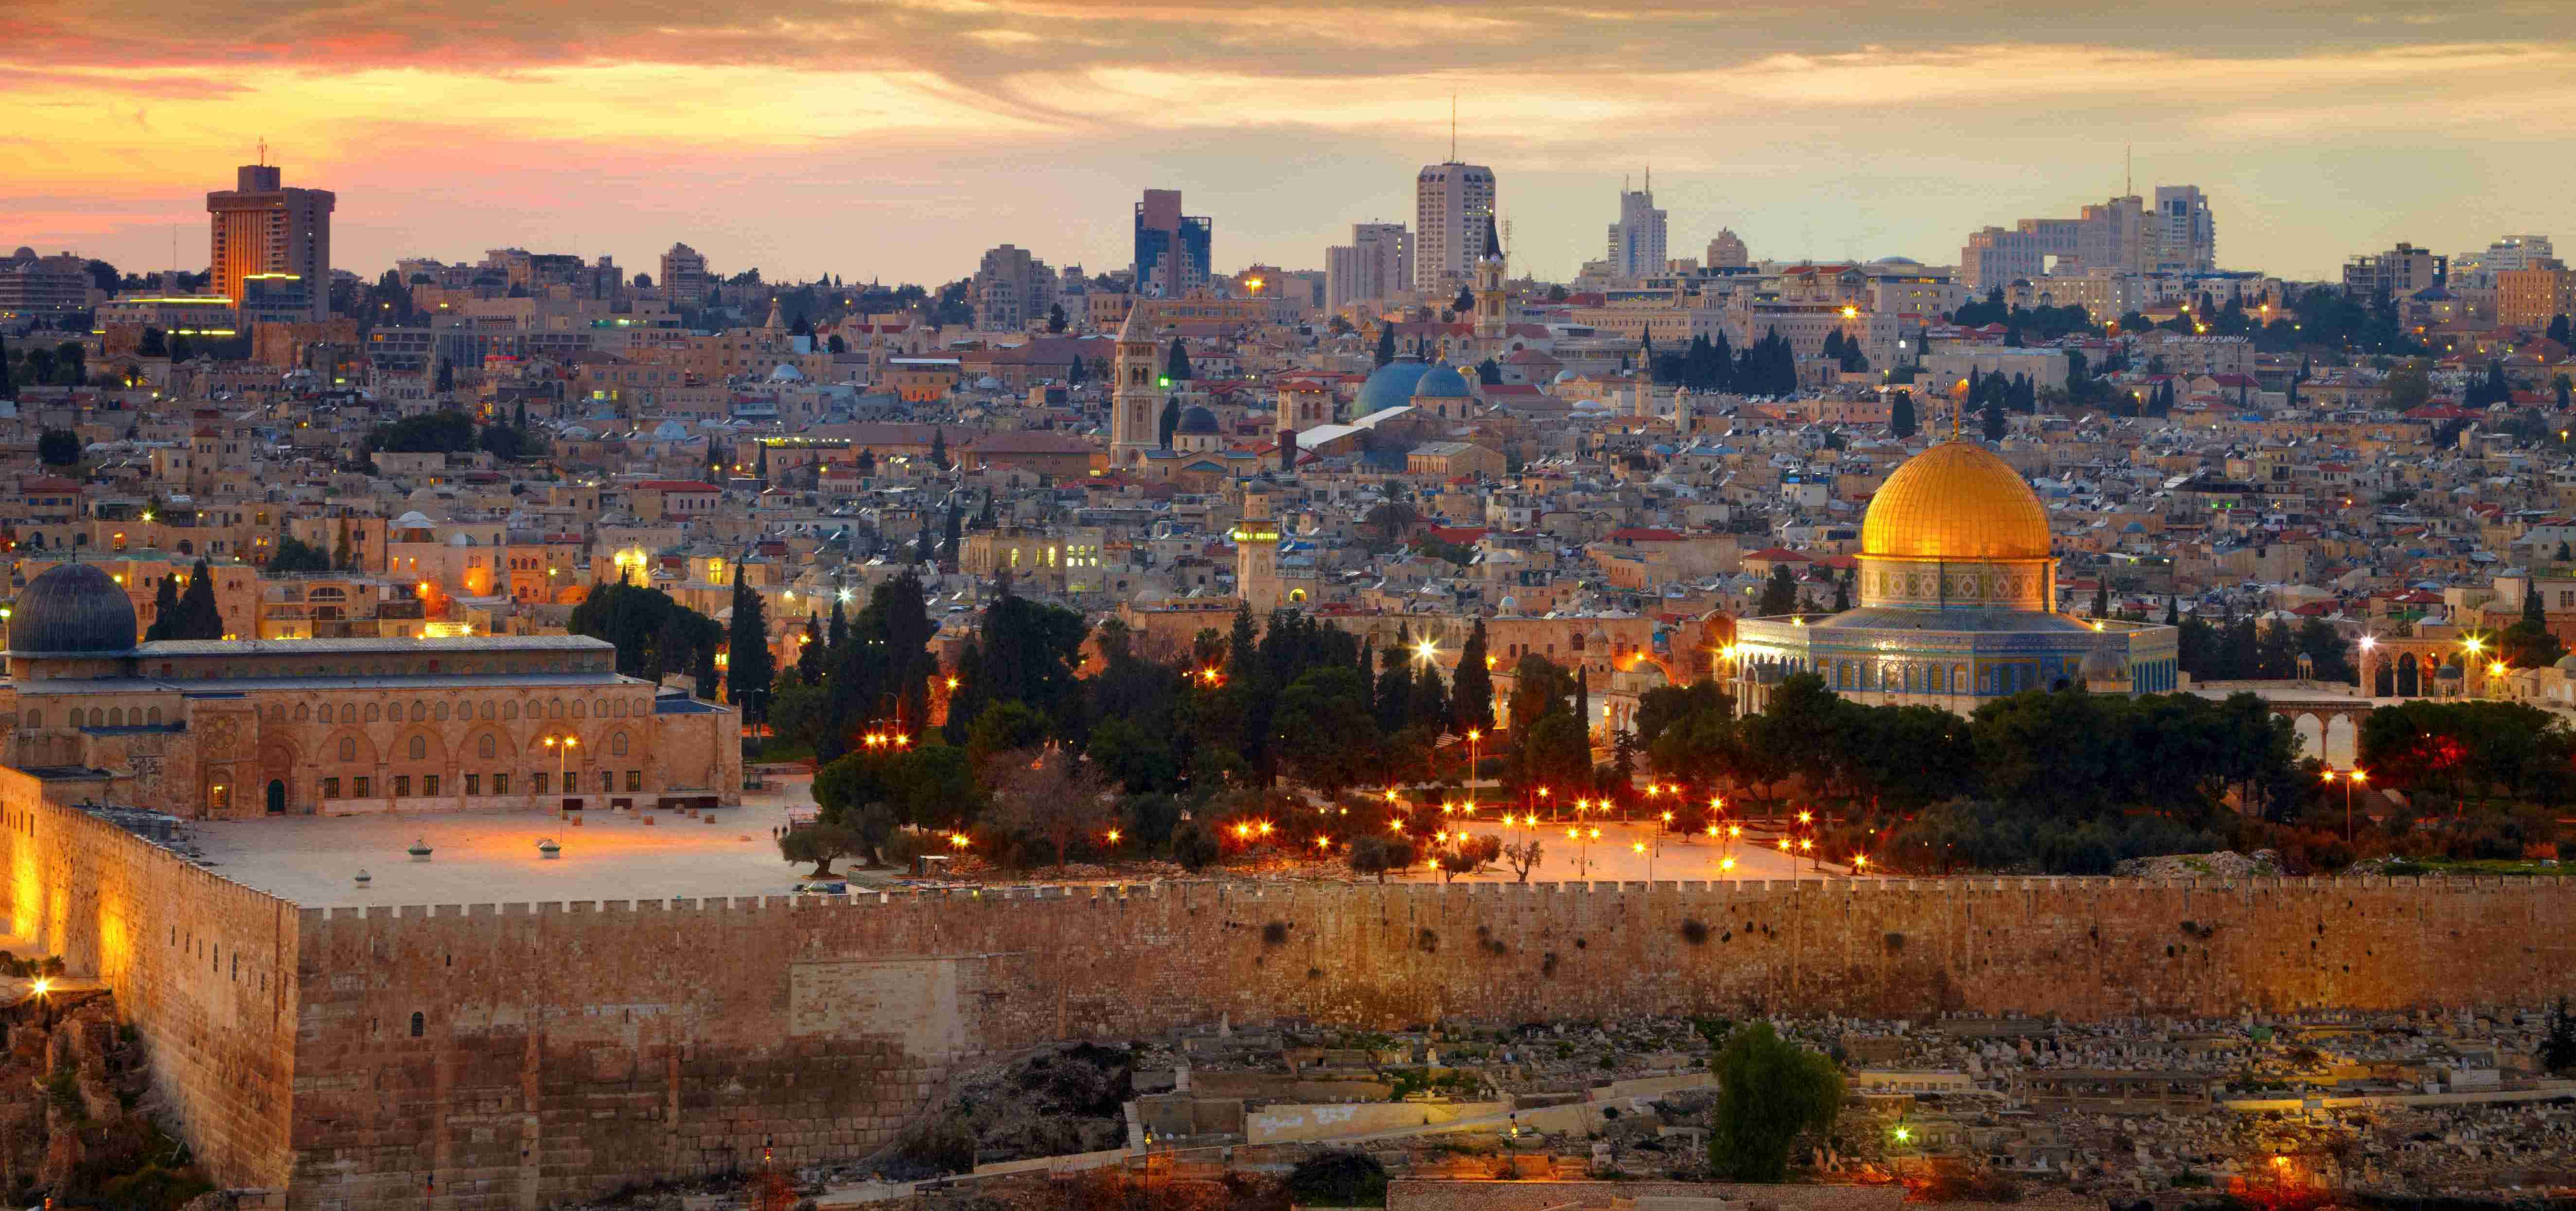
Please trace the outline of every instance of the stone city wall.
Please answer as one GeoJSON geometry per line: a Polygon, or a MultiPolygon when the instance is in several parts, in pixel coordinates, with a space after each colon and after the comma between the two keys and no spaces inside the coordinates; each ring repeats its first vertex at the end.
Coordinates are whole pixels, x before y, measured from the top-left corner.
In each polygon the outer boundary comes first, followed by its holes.
{"type": "Polygon", "coordinates": [[[2576,986],[2576,898],[2551,882],[1964,880],[1939,881],[1250,887],[1202,882],[1151,888],[345,909],[301,914],[295,1205],[356,1208],[434,1188],[439,1208],[531,1207],[653,1179],[745,1167],[769,1147],[786,1163],[858,1156],[890,1140],[961,1062],[1059,1038],[1134,1038],[1178,1025],[1295,1016],[1358,1027],[1389,1028],[1454,1015],[1501,1021],[1656,1013],[1793,1011],[1900,1016],[1943,1010],[2097,1017],[2534,1002],[2576,986]]]}
{"type": "Polygon", "coordinates": [[[224,1185],[283,1187],[290,1177],[299,911],[293,904],[226,879],[98,817],[46,800],[47,784],[15,770],[0,768],[0,863],[6,864],[8,927],[23,952],[61,956],[68,976],[102,979],[113,991],[119,1016],[138,1030],[146,1046],[155,1092],[183,1121],[183,1133],[211,1178],[224,1185]]]}

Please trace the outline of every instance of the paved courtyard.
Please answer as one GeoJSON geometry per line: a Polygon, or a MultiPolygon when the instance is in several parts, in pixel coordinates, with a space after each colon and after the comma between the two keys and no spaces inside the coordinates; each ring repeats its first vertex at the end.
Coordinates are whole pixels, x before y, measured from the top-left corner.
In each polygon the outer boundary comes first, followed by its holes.
{"type": "Polygon", "coordinates": [[[806,868],[781,861],[771,832],[785,823],[790,805],[810,811],[809,782],[799,780],[745,795],[745,806],[716,809],[713,824],[671,811],[585,811],[579,827],[558,823],[551,811],[431,812],[351,816],[298,816],[190,823],[189,835],[211,870],[309,907],[489,903],[786,894],[806,868]],[[428,862],[415,862],[405,852],[417,838],[435,851],[428,862]],[[536,845],[547,837],[561,842],[561,857],[543,860],[536,845]],[[354,881],[361,868],[372,876],[365,888],[354,881]]]}
{"type": "MultiPolygon", "coordinates": [[[[1474,835],[1499,835],[1509,845],[1534,837],[1541,842],[1542,861],[1528,876],[1533,883],[1585,880],[1658,881],[1841,879],[1851,877],[1847,867],[1833,862],[1815,863],[1803,857],[1794,860],[1774,847],[1775,840],[1747,839],[1724,845],[1702,837],[1657,836],[1658,830],[1648,823],[1599,823],[1600,838],[1579,841],[1566,838],[1571,821],[1525,828],[1483,820],[1457,826],[1474,835]],[[1735,861],[1732,870],[1722,865],[1730,856],[1735,861]]],[[[1458,877],[1457,881],[1515,881],[1518,877],[1506,863],[1479,874],[1458,877]]],[[[1438,871],[1417,869],[1409,879],[1438,881],[1438,871]]]]}

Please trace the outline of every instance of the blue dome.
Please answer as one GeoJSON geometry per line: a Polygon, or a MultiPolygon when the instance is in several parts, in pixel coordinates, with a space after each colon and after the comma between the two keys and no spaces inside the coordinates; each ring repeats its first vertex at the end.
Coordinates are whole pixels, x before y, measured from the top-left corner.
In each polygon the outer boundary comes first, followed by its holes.
{"type": "Polygon", "coordinates": [[[1412,355],[1401,355],[1393,361],[1373,372],[1364,383],[1357,396],[1354,415],[1361,416],[1386,409],[1405,406],[1415,393],[1415,385],[1433,368],[1412,355]]]}
{"type": "Polygon", "coordinates": [[[1461,399],[1470,397],[1470,389],[1465,379],[1456,369],[1444,363],[1430,367],[1419,379],[1411,395],[1416,398],[1432,398],[1461,399]]]}
{"type": "Polygon", "coordinates": [[[1203,406],[1192,406],[1183,412],[1176,430],[1180,434],[1215,434],[1219,432],[1219,424],[1213,412],[1203,406]]]}

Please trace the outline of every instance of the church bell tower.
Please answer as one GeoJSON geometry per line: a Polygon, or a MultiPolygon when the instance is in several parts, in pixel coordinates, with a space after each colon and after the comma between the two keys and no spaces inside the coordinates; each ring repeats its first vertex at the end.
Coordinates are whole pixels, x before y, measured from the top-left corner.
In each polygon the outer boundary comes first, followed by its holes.
{"type": "Polygon", "coordinates": [[[1110,422],[1112,467],[1129,468],[1141,463],[1148,454],[1161,448],[1158,429],[1165,392],[1159,381],[1158,349],[1150,324],[1141,320],[1147,304],[1140,298],[1131,307],[1117,337],[1110,422]]]}

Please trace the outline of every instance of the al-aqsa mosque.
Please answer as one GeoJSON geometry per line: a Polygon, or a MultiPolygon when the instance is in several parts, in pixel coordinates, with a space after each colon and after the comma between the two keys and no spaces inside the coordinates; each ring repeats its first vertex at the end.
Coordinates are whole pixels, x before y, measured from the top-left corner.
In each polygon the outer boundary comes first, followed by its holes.
{"type": "Polygon", "coordinates": [[[1843,612],[1741,619],[1733,655],[1739,711],[1763,710],[1771,690],[1790,674],[1812,671],[1843,697],[1870,704],[1935,706],[1965,715],[1988,700],[2026,691],[2082,686],[2096,693],[2144,694],[2177,689],[2177,631],[2164,625],[2078,619],[2055,611],[2055,561],[2047,512],[2022,476],[2000,457],[1977,443],[1955,439],[1929,449],[1900,466],[1875,493],[1865,517],[1858,571],[1858,607],[1843,612]]]}

